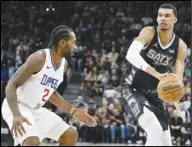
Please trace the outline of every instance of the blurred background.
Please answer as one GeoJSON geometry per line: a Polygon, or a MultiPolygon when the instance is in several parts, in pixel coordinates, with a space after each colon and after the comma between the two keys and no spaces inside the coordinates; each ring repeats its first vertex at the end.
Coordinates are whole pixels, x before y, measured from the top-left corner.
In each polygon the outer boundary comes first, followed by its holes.
{"type": "MultiPolygon", "coordinates": [[[[30,54],[42,48],[46,48],[49,40],[49,36],[53,28],[59,25],[64,24],[72,27],[77,36],[77,48],[74,56],[68,59],[69,65],[68,70],[64,76],[66,80],[59,86],[58,90],[68,102],[76,106],[88,109],[88,113],[96,118],[98,125],[94,128],[90,128],[80,123],[72,118],[65,112],[57,108],[49,102],[44,106],[56,113],[79,132],[79,136],[78,145],[95,145],[100,144],[107,145],[111,144],[116,145],[126,144],[127,145],[141,145],[145,144],[146,138],[146,133],[136,124],[131,115],[125,115],[126,108],[124,107],[119,88],[120,83],[124,80],[130,66],[125,57],[129,46],[133,40],[139,33],[142,27],[156,25],[156,20],[158,8],[162,3],[171,3],[178,9],[178,20],[174,31],[176,35],[182,38],[188,47],[188,54],[185,63],[185,69],[183,81],[186,89],[186,93],[181,102],[182,113],[180,117],[176,117],[173,105],[164,103],[164,108],[169,116],[170,126],[173,145],[191,145],[191,87],[190,87],[191,73],[191,5],[190,1],[164,1],[159,2],[131,1],[73,1],[40,1],[36,2],[28,1],[1,1],[1,105],[5,95],[5,87],[10,78],[15,72],[25,61],[30,54]]],[[[13,145],[12,137],[5,122],[1,116],[1,145],[13,145]]],[[[51,144],[56,145],[55,141],[46,138],[41,144],[51,144]]]]}

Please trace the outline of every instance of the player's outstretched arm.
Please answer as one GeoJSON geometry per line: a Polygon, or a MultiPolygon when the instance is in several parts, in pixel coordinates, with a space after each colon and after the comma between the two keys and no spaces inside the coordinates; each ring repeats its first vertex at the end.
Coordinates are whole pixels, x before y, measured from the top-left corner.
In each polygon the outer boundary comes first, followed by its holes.
{"type": "Polygon", "coordinates": [[[96,120],[86,112],[88,111],[84,109],[76,108],[74,107],[65,100],[64,99],[57,91],[55,91],[50,98],[49,101],[56,106],[66,111],[76,118],[78,120],[83,123],[84,123],[89,126],[92,127],[94,127],[96,124],[96,120]]]}
{"type": "Polygon", "coordinates": [[[185,65],[185,60],[187,56],[187,45],[182,41],[184,40],[180,39],[179,42],[178,52],[176,61],[174,69],[175,69],[174,72],[174,73],[180,77],[182,80],[184,71],[185,65]]]}
{"type": "MultiPolygon", "coordinates": [[[[178,52],[176,62],[174,68],[174,73],[182,79],[183,79],[183,75],[185,66],[185,61],[187,54],[187,45],[182,41],[184,40],[180,39],[179,42],[178,52]]],[[[181,111],[180,108],[180,104],[179,102],[175,102],[173,103],[175,107],[177,110],[177,115],[179,116],[181,111]]]]}
{"type": "Polygon", "coordinates": [[[29,77],[33,74],[39,71],[40,71],[44,64],[45,60],[45,52],[41,51],[38,51],[29,56],[25,63],[19,68],[9,81],[7,85],[5,90],[6,94],[7,101],[13,115],[14,116],[19,116],[21,115],[19,110],[18,108],[16,92],[16,89],[26,82],[29,77]]]}
{"type": "Polygon", "coordinates": [[[69,103],[56,91],[54,91],[54,92],[49,99],[50,102],[59,108],[63,109],[64,110],[69,113],[70,111],[73,107],[70,103],[69,103]]]}
{"type": "Polygon", "coordinates": [[[145,47],[143,46],[148,46],[151,42],[154,36],[155,32],[155,30],[151,27],[146,27],[142,29],[138,37],[134,40],[129,48],[127,53],[126,58],[131,64],[140,69],[155,77],[160,80],[164,75],[162,75],[159,73],[153,68],[144,60],[140,54],[141,50],[145,47]]]}
{"type": "MultiPolygon", "coordinates": [[[[83,110],[83,109],[76,108],[70,104],[56,91],[54,91],[54,92],[49,99],[50,102],[56,106],[68,112],[69,113],[81,122],[86,124],[87,125],[91,127],[91,126],[95,126],[96,124],[96,120],[91,116],[87,113],[87,110],[83,110]]],[[[68,71],[67,70],[68,64],[67,60],[64,61],[66,61],[64,69],[64,72],[68,71]]]]}
{"type": "MultiPolygon", "coordinates": [[[[72,111],[73,106],[66,101],[64,99],[57,91],[54,91],[54,92],[49,99],[50,102],[56,106],[60,108],[66,110],[64,111],[70,112],[71,109],[72,111]]],[[[68,67],[68,63],[66,59],[65,61],[64,70],[64,74],[66,72],[68,67]]]]}

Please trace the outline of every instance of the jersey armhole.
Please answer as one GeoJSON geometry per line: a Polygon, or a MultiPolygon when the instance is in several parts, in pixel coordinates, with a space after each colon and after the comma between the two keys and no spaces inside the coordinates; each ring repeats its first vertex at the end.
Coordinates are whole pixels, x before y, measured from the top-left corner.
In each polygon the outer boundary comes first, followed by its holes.
{"type": "Polygon", "coordinates": [[[176,36],[175,37],[177,43],[176,46],[176,51],[175,55],[174,64],[172,65],[175,65],[177,59],[178,53],[179,44],[180,38],[176,36]]]}
{"type": "Polygon", "coordinates": [[[45,50],[43,50],[45,53],[45,59],[44,63],[42,67],[39,71],[32,74],[32,76],[37,76],[41,71],[44,67],[47,59],[47,54],[45,50]]]}
{"type": "Polygon", "coordinates": [[[147,46],[147,45],[146,43],[142,50],[145,50],[150,44],[147,46]]]}
{"type": "Polygon", "coordinates": [[[63,58],[63,63],[64,65],[63,66],[64,70],[63,68],[64,74],[67,72],[67,68],[65,72],[66,61],[67,62],[66,58],[63,58]]]}
{"type": "Polygon", "coordinates": [[[153,28],[155,32],[153,37],[150,43],[149,44],[148,46],[146,43],[142,50],[144,50],[150,46],[152,42],[156,39],[155,37],[157,33],[157,29],[159,29],[155,26],[153,26],[153,28]]]}

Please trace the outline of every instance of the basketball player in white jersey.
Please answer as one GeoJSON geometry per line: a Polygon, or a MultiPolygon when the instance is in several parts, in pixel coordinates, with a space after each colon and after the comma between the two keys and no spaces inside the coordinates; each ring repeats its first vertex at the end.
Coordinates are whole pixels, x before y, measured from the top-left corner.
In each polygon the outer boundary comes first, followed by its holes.
{"type": "Polygon", "coordinates": [[[73,54],[76,47],[76,36],[70,27],[62,25],[55,28],[52,32],[49,44],[49,48],[40,50],[30,55],[26,61],[17,71],[12,77],[8,83],[6,87],[6,97],[4,100],[2,107],[2,114],[3,118],[8,125],[10,129],[15,141],[15,145],[19,144],[25,146],[38,146],[44,138],[49,138],[59,142],[60,146],[74,146],[78,138],[78,133],[58,116],[54,113],[45,108],[41,107],[48,101],[49,101],[58,107],[68,112],[77,119],[81,122],[91,127],[95,127],[96,123],[95,119],[89,115],[85,110],[74,107],[64,100],[62,96],[57,93],[56,89],[63,80],[63,76],[67,69],[67,60],[63,57],[69,56],[73,54]]]}
{"type": "MultiPolygon", "coordinates": [[[[126,102],[127,107],[133,115],[135,119],[138,123],[147,133],[147,137],[146,146],[172,146],[170,132],[168,124],[168,119],[164,110],[162,100],[158,97],[157,90],[157,85],[159,81],[164,77],[168,75],[167,73],[170,67],[174,66],[175,70],[173,71],[176,75],[182,79],[184,70],[185,60],[187,53],[187,47],[183,40],[174,34],[173,29],[174,29],[174,25],[177,21],[177,12],[176,8],[172,5],[168,4],[163,4],[158,10],[158,15],[157,19],[158,25],[157,27],[146,27],[142,29],[139,35],[132,43],[127,53],[126,58],[132,65],[130,73],[122,85],[122,95],[126,102]]],[[[179,113],[180,110],[179,105],[176,101],[174,104],[179,113]]]]}

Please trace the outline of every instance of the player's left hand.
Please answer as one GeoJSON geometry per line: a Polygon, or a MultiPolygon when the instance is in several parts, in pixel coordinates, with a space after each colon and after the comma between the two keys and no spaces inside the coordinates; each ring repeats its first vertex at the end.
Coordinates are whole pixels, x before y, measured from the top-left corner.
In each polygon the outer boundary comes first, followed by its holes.
{"type": "Polygon", "coordinates": [[[177,111],[177,117],[179,117],[181,112],[180,104],[179,100],[178,102],[173,102],[174,105],[177,111]]]}
{"type": "Polygon", "coordinates": [[[83,123],[90,127],[95,127],[97,125],[96,121],[93,117],[88,114],[86,109],[78,108],[76,108],[76,109],[73,116],[78,120],[83,123]]]}
{"type": "Polygon", "coordinates": [[[178,75],[173,73],[169,73],[169,76],[175,76],[178,77],[182,82],[182,78],[178,75]]]}

